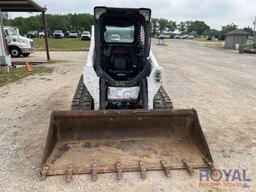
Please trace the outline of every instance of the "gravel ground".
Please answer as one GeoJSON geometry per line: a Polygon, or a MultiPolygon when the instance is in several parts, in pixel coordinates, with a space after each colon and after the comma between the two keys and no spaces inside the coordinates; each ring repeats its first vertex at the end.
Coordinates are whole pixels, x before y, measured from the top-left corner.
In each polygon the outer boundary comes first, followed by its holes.
{"type": "MultiPolygon", "coordinates": [[[[238,54],[237,52],[207,48],[200,42],[181,40],[168,40],[166,46],[162,46],[152,43],[152,49],[161,66],[165,69],[165,88],[172,98],[175,108],[194,108],[198,111],[198,115],[214,159],[216,167],[220,169],[245,169],[248,177],[253,180],[247,183],[251,187],[246,189],[231,187],[205,187],[199,186],[199,176],[190,177],[186,171],[172,171],[172,178],[166,178],[162,172],[150,172],[145,180],[141,179],[138,173],[125,173],[123,180],[117,182],[115,174],[101,174],[96,182],[91,182],[90,176],[86,175],[75,176],[73,183],[66,183],[62,176],[50,177],[43,181],[39,181],[39,168],[48,128],[51,111],[55,109],[69,109],[74,91],[86,59],[87,52],[52,52],[52,58],[56,60],[66,60],[68,61],[54,64],[55,70],[52,75],[34,76],[27,78],[0,88],[0,191],[37,191],[41,192],[52,191],[161,191],[205,191],[209,192],[218,191],[256,191],[255,175],[256,133],[256,55],[238,54]]],[[[46,55],[43,51],[34,54],[32,58],[40,60],[46,55]]]]}

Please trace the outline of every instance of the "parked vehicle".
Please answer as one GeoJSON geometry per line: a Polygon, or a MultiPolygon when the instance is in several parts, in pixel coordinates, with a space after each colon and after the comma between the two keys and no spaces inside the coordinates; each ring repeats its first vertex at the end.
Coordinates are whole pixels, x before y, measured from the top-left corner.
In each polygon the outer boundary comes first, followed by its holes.
{"type": "Polygon", "coordinates": [[[67,38],[68,38],[68,36],[70,32],[71,31],[68,31],[64,32],[64,37],[67,38]]]}
{"type": "MultiPolygon", "coordinates": [[[[39,33],[39,38],[43,38],[45,36],[44,31],[40,32],[39,33]]],[[[51,33],[48,31],[48,37],[52,37],[51,33]]]]}
{"type": "Polygon", "coordinates": [[[115,34],[111,35],[111,42],[120,42],[120,40],[121,40],[119,35],[118,34],[115,34]]]}
{"type": "Polygon", "coordinates": [[[254,39],[254,37],[253,36],[249,36],[247,40],[249,41],[253,41],[254,39]]]}
{"type": "Polygon", "coordinates": [[[90,40],[91,39],[91,35],[89,31],[83,31],[82,35],[81,36],[81,40],[90,40]]]}
{"type": "Polygon", "coordinates": [[[157,37],[160,39],[169,39],[170,37],[170,35],[163,33],[162,33],[157,37]]]}
{"type": "Polygon", "coordinates": [[[39,32],[39,37],[42,38],[44,37],[44,32],[42,31],[43,32],[39,32]]]}
{"type": "Polygon", "coordinates": [[[164,34],[160,34],[158,37],[158,39],[164,39],[164,37],[165,39],[164,34]]]}
{"type": "Polygon", "coordinates": [[[38,31],[30,31],[25,35],[29,38],[33,38],[38,37],[38,31]]]}
{"type": "Polygon", "coordinates": [[[53,38],[57,39],[60,38],[64,38],[64,34],[62,30],[55,30],[53,34],[53,38]]]}
{"type": "Polygon", "coordinates": [[[206,39],[209,41],[212,41],[212,38],[214,37],[210,36],[206,39]]]}
{"type": "Polygon", "coordinates": [[[182,34],[181,39],[188,39],[188,35],[183,35],[182,34]]]}
{"type": "Polygon", "coordinates": [[[170,35],[168,34],[164,34],[164,38],[167,39],[171,38],[170,37],[170,35]]]}
{"type": "Polygon", "coordinates": [[[12,57],[20,57],[21,55],[25,57],[28,57],[34,50],[35,52],[35,44],[33,40],[32,39],[20,36],[18,31],[11,27],[6,27],[8,26],[4,27],[4,33],[8,48],[9,51],[12,57]]]}
{"type": "Polygon", "coordinates": [[[194,36],[193,35],[189,35],[188,38],[189,39],[194,39],[194,36]]]}
{"type": "Polygon", "coordinates": [[[170,39],[174,39],[174,34],[171,34],[170,37],[170,39]]]}
{"type": "Polygon", "coordinates": [[[176,35],[175,34],[174,39],[181,39],[181,36],[180,35],[176,35]]]}
{"type": "Polygon", "coordinates": [[[68,37],[71,38],[78,38],[78,33],[74,31],[70,31],[72,32],[69,32],[68,37]]]}

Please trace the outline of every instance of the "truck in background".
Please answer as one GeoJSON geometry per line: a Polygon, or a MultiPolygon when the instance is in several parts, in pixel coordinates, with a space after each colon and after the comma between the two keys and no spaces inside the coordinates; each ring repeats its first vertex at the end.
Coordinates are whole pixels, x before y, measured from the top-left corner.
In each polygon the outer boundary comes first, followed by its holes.
{"type": "Polygon", "coordinates": [[[91,39],[91,35],[89,31],[83,31],[83,33],[82,33],[80,38],[82,39],[80,40],[90,40],[91,39]]]}
{"type": "Polygon", "coordinates": [[[64,34],[62,30],[55,30],[53,34],[53,38],[55,39],[64,38],[65,35],[64,34]]]}
{"type": "Polygon", "coordinates": [[[20,57],[21,55],[24,57],[28,57],[34,50],[35,52],[35,44],[33,40],[29,38],[24,37],[20,35],[18,29],[15,30],[15,28],[7,26],[4,26],[4,33],[7,44],[8,49],[11,56],[14,57],[20,57]]]}

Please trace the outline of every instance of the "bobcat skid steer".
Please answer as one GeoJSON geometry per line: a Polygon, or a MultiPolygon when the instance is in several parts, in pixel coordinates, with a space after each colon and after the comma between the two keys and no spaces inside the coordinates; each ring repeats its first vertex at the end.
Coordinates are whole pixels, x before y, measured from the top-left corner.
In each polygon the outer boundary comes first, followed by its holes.
{"type": "Polygon", "coordinates": [[[118,180],[122,178],[124,172],[138,171],[144,179],[149,171],[161,170],[169,177],[172,169],[185,169],[192,175],[195,168],[213,167],[213,161],[203,133],[201,129],[196,111],[192,109],[173,109],[171,101],[162,86],[163,70],[158,64],[150,49],[150,24],[151,10],[143,8],[137,9],[96,7],[94,11],[95,25],[92,29],[91,43],[86,64],[75,94],[70,111],[56,111],[52,112],[48,135],[41,167],[41,179],[53,175],[66,175],[66,180],[71,182],[73,174],[91,174],[92,180],[97,180],[97,174],[115,172],[118,180]]]}

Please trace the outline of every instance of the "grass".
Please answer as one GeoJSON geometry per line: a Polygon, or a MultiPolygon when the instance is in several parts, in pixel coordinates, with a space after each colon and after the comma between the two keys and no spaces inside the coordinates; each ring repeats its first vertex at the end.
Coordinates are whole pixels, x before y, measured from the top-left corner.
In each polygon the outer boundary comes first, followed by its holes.
{"type": "MultiPolygon", "coordinates": [[[[90,45],[90,41],[85,41],[78,39],[66,38],[58,39],[48,38],[49,48],[52,51],[86,51],[88,50],[90,45]]],[[[36,38],[32,39],[35,41],[37,51],[45,51],[45,43],[44,38],[36,38]]]]}
{"type": "Polygon", "coordinates": [[[12,82],[14,82],[31,75],[39,74],[40,75],[44,74],[48,74],[52,73],[54,69],[51,67],[43,67],[31,66],[31,72],[26,72],[24,67],[16,68],[9,71],[11,72],[0,72],[0,87],[12,82]]]}
{"type": "MultiPolygon", "coordinates": [[[[205,45],[206,47],[215,48],[222,48],[222,42],[225,42],[223,41],[205,41],[205,45]]],[[[254,42],[249,40],[247,40],[245,47],[252,49],[256,49],[256,42],[254,45],[254,42]]],[[[225,49],[227,49],[226,47],[225,49]]]]}
{"type": "Polygon", "coordinates": [[[256,49],[256,42],[255,42],[252,40],[247,40],[245,47],[252,49],[256,49]]]}
{"type": "MultiPolygon", "coordinates": [[[[208,38],[196,38],[193,40],[197,41],[204,42],[206,47],[213,48],[223,48],[222,45],[222,43],[225,41],[210,41],[206,39],[208,38]]],[[[252,49],[256,49],[256,43],[255,43],[251,40],[247,40],[245,47],[248,48],[252,49]]],[[[228,49],[226,48],[224,47],[224,49],[228,49]]]]}
{"type": "Polygon", "coordinates": [[[208,41],[208,38],[194,38],[195,41],[201,41],[205,42],[208,41]]]}
{"type": "Polygon", "coordinates": [[[225,42],[220,40],[221,41],[215,41],[213,40],[211,41],[206,38],[196,38],[193,40],[197,41],[204,42],[206,47],[215,48],[222,48],[222,42],[225,42]]]}
{"type": "Polygon", "coordinates": [[[224,41],[209,41],[205,42],[205,44],[206,47],[215,48],[222,48],[222,42],[224,41]]]}

